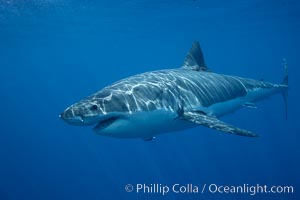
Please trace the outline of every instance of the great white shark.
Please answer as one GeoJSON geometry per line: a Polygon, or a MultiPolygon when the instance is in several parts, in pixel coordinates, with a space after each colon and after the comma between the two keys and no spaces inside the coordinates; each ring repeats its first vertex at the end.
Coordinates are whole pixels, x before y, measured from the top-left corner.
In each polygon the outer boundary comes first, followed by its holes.
{"type": "Polygon", "coordinates": [[[58,116],[68,123],[73,125],[86,126],[93,126],[93,130],[100,135],[118,138],[141,138],[145,140],[151,140],[157,135],[168,132],[179,131],[200,125],[223,132],[244,136],[253,137],[259,136],[250,131],[233,126],[220,120],[219,118],[240,108],[245,107],[255,107],[256,102],[274,94],[281,93],[284,99],[286,110],[287,108],[287,99],[288,81],[287,66],[285,63],[285,73],[283,81],[279,84],[275,84],[259,80],[219,74],[210,71],[207,67],[198,41],[195,41],[185,59],[183,65],[179,68],[147,72],[129,77],[114,83],[104,88],[92,95],[70,106],[58,116]]]}

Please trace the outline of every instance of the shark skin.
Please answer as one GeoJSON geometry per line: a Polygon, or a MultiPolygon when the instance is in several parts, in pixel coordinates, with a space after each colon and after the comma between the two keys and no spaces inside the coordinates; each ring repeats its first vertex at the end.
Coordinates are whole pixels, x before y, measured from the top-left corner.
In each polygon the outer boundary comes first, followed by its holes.
{"type": "Polygon", "coordinates": [[[141,138],[147,141],[151,140],[159,134],[183,130],[201,125],[213,129],[224,132],[243,136],[254,137],[259,136],[250,131],[239,128],[219,120],[219,118],[240,108],[245,107],[256,107],[255,102],[277,93],[282,93],[287,110],[287,96],[288,84],[287,65],[285,64],[285,73],[283,83],[277,84],[245,78],[214,73],[208,70],[205,64],[203,55],[198,41],[195,41],[186,57],[182,67],[178,68],[147,72],[129,77],[114,83],[104,88],[92,95],[70,106],[58,116],[70,125],[89,126],[93,126],[93,130],[100,135],[118,138],[141,138]]]}

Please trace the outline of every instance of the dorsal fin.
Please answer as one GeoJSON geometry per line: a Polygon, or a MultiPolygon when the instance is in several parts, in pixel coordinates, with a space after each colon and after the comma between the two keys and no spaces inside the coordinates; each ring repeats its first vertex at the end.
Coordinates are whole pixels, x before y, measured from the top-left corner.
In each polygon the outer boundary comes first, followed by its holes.
{"type": "Polygon", "coordinates": [[[200,47],[199,41],[194,41],[191,48],[184,61],[182,68],[193,69],[191,70],[200,71],[206,71],[207,69],[204,59],[203,54],[200,47]]]}

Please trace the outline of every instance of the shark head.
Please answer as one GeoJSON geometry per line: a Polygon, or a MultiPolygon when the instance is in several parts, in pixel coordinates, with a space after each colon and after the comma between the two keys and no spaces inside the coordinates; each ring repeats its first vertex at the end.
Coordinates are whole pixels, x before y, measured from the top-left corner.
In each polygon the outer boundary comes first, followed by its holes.
{"type": "Polygon", "coordinates": [[[110,126],[119,119],[124,117],[128,112],[128,108],[124,102],[124,93],[118,93],[108,89],[104,89],[70,106],[63,111],[59,116],[62,119],[66,122],[72,125],[85,126],[90,126],[95,125],[94,130],[98,132],[110,126]]]}

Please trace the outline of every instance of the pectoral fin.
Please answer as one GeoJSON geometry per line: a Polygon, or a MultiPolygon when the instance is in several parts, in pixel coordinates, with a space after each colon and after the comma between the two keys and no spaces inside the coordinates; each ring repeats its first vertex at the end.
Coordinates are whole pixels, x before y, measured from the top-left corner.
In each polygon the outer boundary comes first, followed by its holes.
{"type": "Polygon", "coordinates": [[[218,119],[214,117],[199,113],[200,112],[184,112],[182,117],[183,119],[191,122],[196,123],[200,125],[205,126],[209,128],[224,132],[238,135],[242,136],[253,137],[258,137],[258,135],[249,131],[235,127],[231,125],[221,121],[218,119]]]}

